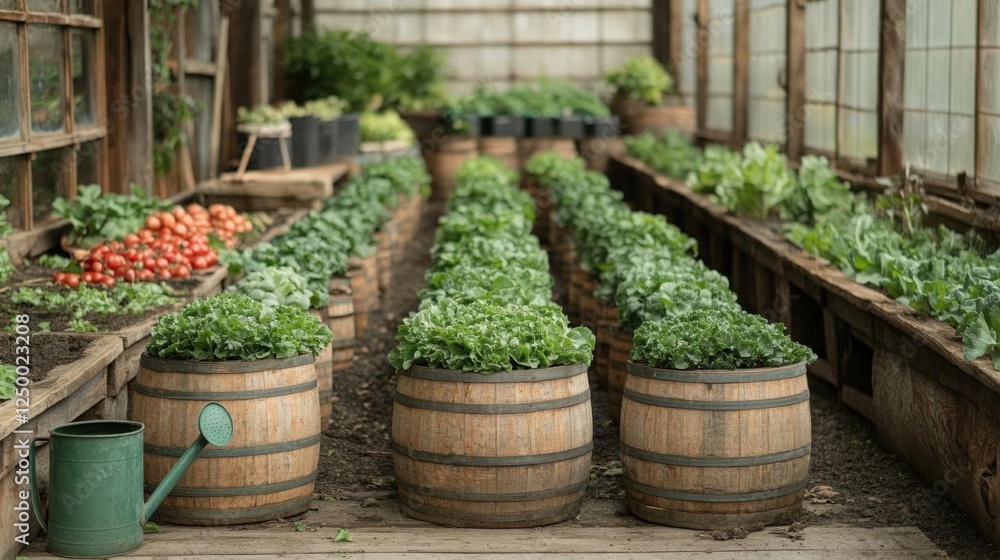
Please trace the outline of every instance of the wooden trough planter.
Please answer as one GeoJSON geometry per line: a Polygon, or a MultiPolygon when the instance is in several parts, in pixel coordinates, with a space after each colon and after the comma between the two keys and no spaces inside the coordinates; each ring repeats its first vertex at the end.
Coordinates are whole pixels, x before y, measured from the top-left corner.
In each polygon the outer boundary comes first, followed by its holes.
{"type": "Polygon", "coordinates": [[[402,510],[407,516],[447,526],[504,528],[531,527],[560,522],[578,516],[589,477],[593,440],[590,394],[586,365],[572,365],[484,374],[418,367],[399,373],[393,410],[392,433],[394,465],[402,510]]]}
{"type": "Polygon", "coordinates": [[[189,525],[230,525],[278,519],[301,513],[309,508],[318,467],[320,443],[320,419],[318,391],[314,357],[310,354],[277,360],[209,362],[159,359],[144,353],[141,360],[141,369],[134,385],[131,419],[145,424],[144,476],[147,493],[157,486],[189,444],[199,436],[198,415],[204,405],[212,401],[220,402],[229,410],[234,421],[233,437],[228,446],[204,450],[155,514],[155,518],[166,522],[189,525]]]}
{"type": "Polygon", "coordinates": [[[882,292],[857,283],[827,263],[790,244],[783,236],[759,222],[735,217],[679,182],[663,176],[629,156],[616,156],[611,159],[609,174],[615,187],[640,175],[647,176],[646,188],[653,189],[654,210],[665,213],[675,224],[698,240],[701,256],[709,266],[730,277],[739,301],[748,310],[785,323],[792,338],[813,348],[820,358],[808,367],[810,374],[836,387],[842,402],[875,422],[881,443],[934,483],[934,491],[947,496],[973,516],[986,536],[1000,543],[1000,487],[997,464],[1000,460],[1000,421],[995,411],[1000,407],[1000,374],[985,357],[968,363],[963,356],[963,344],[953,328],[897,302],[882,292]]]}
{"type": "Polygon", "coordinates": [[[805,363],[760,369],[682,371],[653,368],[629,362],[622,405],[620,435],[628,511],[648,522],[688,528],[710,530],[752,523],[772,524],[799,510],[807,480],[811,449],[809,394],[805,363]]]}
{"type": "MultiPolygon", "coordinates": [[[[29,500],[24,502],[24,508],[20,510],[22,492],[28,492],[27,465],[27,443],[31,438],[47,436],[51,428],[79,419],[106,397],[108,385],[108,366],[122,353],[122,340],[119,336],[54,333],[30,333],[26,339],[14,343],[29,348],[27,356],[43,354],[48,345],[68,345],[71,339],[82,339],[90,342],[76,360],[51,369],[44,379],[28,384],[28,401],[16,399],[0,402],[0,437],[3,445],[0,461],[0,500],[5,506],[0,513],[0,535],[4,541],[0,545],[0,558],[15,558],[23,544],[17,540],[23,534],[37,534],[38,525],[24,520],[22,513],[27,516],[29,500]],[[23,409],[28,421],[22,424],[18,418],[17,409],[23,409]]],[[[38,456],[38,472],[44,474],[40,482],[45,489],[44,473],[48,472],[48,446],[40,446],[38,456]]],[[[2,337],[16,339],[16,334],[3,334],[2,337]]]]}
{"type": "MultiPolygon", "coordinates": [[[[333,360],[333,343],[325,347],[321,353],[316,357],[315,366],[318,388],[320,424],[320,429],[324,431],[330,426],[331,422],[334,379],[333,360]]],[[[324,324],[329,325],[329,306],[319,309],[311,309],[310,313],[324,324]]]]}

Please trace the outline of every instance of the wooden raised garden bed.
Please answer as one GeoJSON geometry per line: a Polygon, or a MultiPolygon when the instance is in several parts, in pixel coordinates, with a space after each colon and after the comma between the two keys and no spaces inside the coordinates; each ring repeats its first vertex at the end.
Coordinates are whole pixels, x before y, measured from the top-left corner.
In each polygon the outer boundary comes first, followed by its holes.
{"type": "MultiPolygon", "coordinates": [[[[28,490],[25,445],[30,438],[46,436],[52,428],[79,418],[105,398],[108,385],[107,381],[109,366],[122,353],[122,339],[118,336],[59,333],[29,333],[26,345],[24,340],[17,340],[16,335],[4,333],[0,337],[3,345],[0,354],[4,362],[13,364],[17,346],[27,346],[31,357],[45,356],[45,363],[38,359],[32,367],[33,381],[28,385],[29,399],[27,403],[16,399],[0,402],[0,436],[2,440],[2,454],[0,458],[0,493],[4,507],[0,515],[0,535],[3,539],[0,554],[4,558],[13,558],[22,546],[15,538],[24,533],[17,508],[28,490]],[[17,409],[27,408],[27,422],[22,424],[17,409]],[[58,353],[52,352],[52,348],[65,349],[58,353]]],[[[38,468],[44,487],[44,477],[47,472],[47,447],[39,447],[38,468]]],[[[37,532],[36,524],[32,532],[37,532]]]]}
{"type": "Polygon", "coordinates": [[[996,476],[1000,452],[1000,376],[988,359],[964,360],[962,342],[953,328],[897,302],[883,292],[859,284],[822,260],[795,246],[763,222],[735,217],[703,195],[695,194],[681,182],[664,177],[630,156],[614,156],[608,171],[614,186],[635,185],[626,195],[642,209],[663,213],[680,228],[698,240],[702,260],[729,277],[741,304],[748,310],[785,323],[792,337],[812,347],[820,357],[809,372],[838,388],[842,402],[874,421],[882,443],[934,483],[934,491],[947,495],[972,515],[986,534],[1000,540],[1000,479],[996,476]]]}

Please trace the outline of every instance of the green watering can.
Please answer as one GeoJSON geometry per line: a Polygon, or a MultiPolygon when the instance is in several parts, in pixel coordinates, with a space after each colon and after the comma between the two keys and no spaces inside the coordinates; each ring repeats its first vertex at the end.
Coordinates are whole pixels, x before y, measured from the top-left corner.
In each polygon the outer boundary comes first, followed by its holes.
{"type": "Polygon", "coordinates": [[[233,423],[227,408],[218,403],[210,402],[200,411],[198,423],[200,436],[184,453],[143,505],[143,424],[129,421],[90,421],[65,424],[50,430],[50,438],[37,438],[31,442],[29,453],[29,471],[33,506],[40,524],[47,534],[47,551],[58,556],[78,558],[99,558],[127,553],[142,545],[144,525],[178,482],[206,445],[224,446],[232,439],[233,423]],[[35,476],[35,443],[50,440],[48,520],[42,518],[35,476]]]}

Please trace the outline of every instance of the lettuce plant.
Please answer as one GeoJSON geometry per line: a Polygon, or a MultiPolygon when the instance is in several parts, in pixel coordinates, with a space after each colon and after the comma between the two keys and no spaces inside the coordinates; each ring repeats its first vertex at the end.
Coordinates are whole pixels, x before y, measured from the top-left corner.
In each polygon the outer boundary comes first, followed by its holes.
{"type": "Polygon", "coordinates": [[[459,303],[471,303],[477,301],[486,301],[496,304],[513,303],[531,305],[538,305],[551,303],[553,281],[550,272],[526,268],[517,268],[513,270],[464,265],[460,265],[443,271],[431,270],[426,274],[424,287],[418,294],[421,304],[421,309],[434,305],[445,299],[449,299],[459,303]]]}
{"type": "Polygon", "coordinates": [[[408,370],[414,365],[482,373],[519,369],[541,368],[570,363],[590,363],[595,342],[594,334],[584,327],[570,328],[564,312],[554,304],[535,306],[513,304],[501,305],[479,301],[463,304],[445,300],[438,304],[419,311],[404,320],[396,335],[397,346],[389,352],[389,362],[398,370],[408,370]]]}
{"type": "Polygon", "coordinates": [[[332,334],[328,327],[306,311],[295,306],[279,305],[266,305],[242,294],[225,293],[211,298],[193,301],[176,312],[161,316],[151,335],[146,351],[151,355],[166,359],[209,361],[280,359],[310,353],[317,355],[332,341],[332,334]]]}
{"type": "Polygon", "coordinates": [[[817,358],[810,349],[791,340],[784,332],[784,324],[769,323],[766,319],[739,309],[725,307],[700,309],[668,316],[663,319],[644,323],[634,333],[631,360],[657,368],[681,370],[734,369],[773,367],[813,361],[817,358]]]}
{"type": "Polygon", "coordinates": [[[240,293],[267,305],[291,305],[304,310],[315,309],[325,306],[329,298],[329,291],[325,286],[310,283],[305,277],[297,273],[294,269],[286,267],[270,267],[248,273],[246,277],[228,288],[228,292],[240,293]]]}
{"type": "Polygon", "coordinates": [[[643,323],[698,309],[737,309],[736,296],[729,288],[728,279],[713,270],[709,269],[700,261],[687,258],[680,259],[669,266],[663,266],[662,261],[642,264],[631,269],[616,290],[615,299],[622,325],[628,330],[635,330],[643,323]]]}

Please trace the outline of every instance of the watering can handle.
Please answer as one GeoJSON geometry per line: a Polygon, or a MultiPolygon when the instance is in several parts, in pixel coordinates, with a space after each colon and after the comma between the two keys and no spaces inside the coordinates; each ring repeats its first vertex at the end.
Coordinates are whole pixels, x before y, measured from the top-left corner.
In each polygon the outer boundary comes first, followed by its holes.
{"type": "Polygon", "coordinates": [[[33,438],[29,445],[29,481],[31,493],[32,505],[35,512],[35,516],[43,530],[47,532],[47,526],[42,512],[36,479],[35,454],[36,456],[36,442],[43,441],[48,442],[50,438],[33,438]]]}

